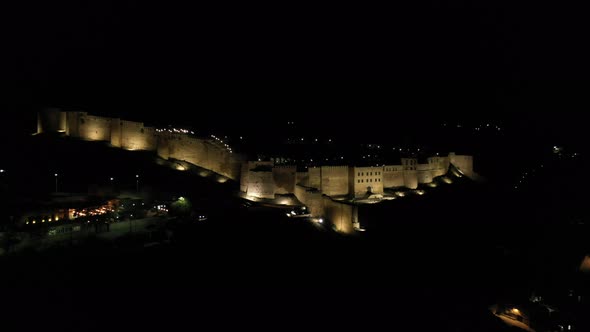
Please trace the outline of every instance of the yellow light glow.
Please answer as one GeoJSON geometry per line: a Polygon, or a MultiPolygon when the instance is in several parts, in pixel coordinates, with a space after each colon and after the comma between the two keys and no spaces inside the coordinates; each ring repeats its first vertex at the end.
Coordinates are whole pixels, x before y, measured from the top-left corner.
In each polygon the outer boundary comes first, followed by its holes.
{"type": "Polygon", "coordinates": [[[55,221],[59,221],[59,217],[57,215],[55,218],[55,221]]]}
{"type": "Polygon", "coordinates": [[[45,221],[45,219],[43,219],[42,222],[43,224],[45,221]]]}
{"type": "Polygon", "coordinates": [[[445,177],[441,180],[444,180],[442,181],[448,184],[452,184],[453,182],[450,178],[446,177],[445,177]]]}
{"type": "Polygon", "coordinates": [[[26,224],[28,225],[29,223],[27,220],[26,224]]]}
{"type": "Polygon", "coordinates": [[[37,221],[32,221],[32,224],[35,224],[36,222],[37,221]]]}
{"type": "Polygon", "coordinates": [[[513,308],[512,311],[512,313],[517,314],[517,315],[521,313],[519,309],[515,308],[513,308]]]}
{"type": "Polygon", "coordinates": [[[48,221],[51,222],[52,222],[52,218],[49,218],[48,221]]]}
{"type": "Polygon", "coordinates": [[[397,195],[399,197],[405,197],[405,193],[403,192],[398,191],[394,193],[396,194],[394,195],[397,195]]]}

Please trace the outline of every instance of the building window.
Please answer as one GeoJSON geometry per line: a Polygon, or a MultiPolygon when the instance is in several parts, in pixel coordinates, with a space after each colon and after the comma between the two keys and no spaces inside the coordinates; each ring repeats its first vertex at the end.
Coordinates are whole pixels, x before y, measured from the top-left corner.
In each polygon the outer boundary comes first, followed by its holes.
{"type": "Polygon", "coordinates": [[[373,172],[370,172],[371,177],[373,174],[373,172]]]}
{"type": "Polygon", "coordinates": [[[360,174],[362,173],[358,172],[358,176],[362,175],[360,174]]]}

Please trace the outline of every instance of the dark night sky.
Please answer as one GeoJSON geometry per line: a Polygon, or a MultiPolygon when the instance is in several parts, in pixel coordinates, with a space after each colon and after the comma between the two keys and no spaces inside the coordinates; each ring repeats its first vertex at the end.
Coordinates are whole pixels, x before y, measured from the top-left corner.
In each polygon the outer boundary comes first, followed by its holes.
{"type": "Polygon", "coordinates": [[[62,1],[50,2],[31,0],[10,5],[1,60],[4,87],[2,103],[20,117],[28,117],[36,108],[48,105],[85,109],[96,113],[113,114],[149,121],[147,110],[166,111],[166,122],[180,123],[197,118],[215,125],[221,110],[239,110],[250,115],[231,119],[226,125],[241,126],[253,114],[283,121],[295,113],[305,116],[321,113],[339,113],[344,109],[355,109],[361,112],[393,113],[401,119],[452,119],[467,110],[471,119],[511,121],[536,131],[551,129],[571,136],[581,126],[573,111],[586,108],[585,88],[576,79],[587,77],[588,70],[582,12],[537,2],[485,1],[474,3],[459,1],[396,5],[328,3],[244,3],[212,2],[185,3],[142,1],[62,1]],[[540,115],[540,111],[550,111],[551,115],[540,115]],[[385,84],[371,79],[385,79],[385,84]]]}

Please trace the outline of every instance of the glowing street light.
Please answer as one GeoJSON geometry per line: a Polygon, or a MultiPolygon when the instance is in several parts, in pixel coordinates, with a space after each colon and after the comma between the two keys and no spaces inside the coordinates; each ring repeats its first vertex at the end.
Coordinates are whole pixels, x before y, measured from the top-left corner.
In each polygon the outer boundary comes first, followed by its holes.
{"type": "Polygon", "coordinates": [[[56,173],[54,174],[55,180],[55,191],[57,194],[58,190],[58,174],[56,173]]]}
{"type": "Polygon", "coordinates": [[[136,192],[139,192],[139,176],[140,175],[136,174],[136,192]]]}

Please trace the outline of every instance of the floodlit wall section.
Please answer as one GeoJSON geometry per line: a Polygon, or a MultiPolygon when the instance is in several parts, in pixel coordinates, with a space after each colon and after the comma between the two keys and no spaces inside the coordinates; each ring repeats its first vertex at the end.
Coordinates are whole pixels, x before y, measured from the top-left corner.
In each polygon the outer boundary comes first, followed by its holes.
{"type": "Polygon", "coordinates": [[[436,157],[432,157],[428,158],[428,165],[429,163],[431,170],[432,168],[432,174],[433,178],[445,175],[447,172],[449,168],[449,159],[450,158],[446,157],[434,156],[436,157]]]}
{"type": "Polygon", "coordinates": [[[321,168],[319,167],[310,167],[308,170],[309,182],[309,186],[313,188],[320,189],[321,187],[321,168]]]}
{"type": "Polygon", "coordinates": [[[120,134],[121,148],[128,150],[141,150],[156,151],[158,146],[157,143],[157,137],[155,128],[151,127],[145,127],[143,123],[123,120],[120,120],[120,134]]]}
{"type": "Polygon", "coordinates": [[[37,117],[37,133],[49,133],[66,132],[67,122],[67,116],[65,112],[61,112],[59,109],[53,108],[49,108],[38,112],[37,117]]]}
{"type": "Polygon", "coordinates": [[[321,190],[323,194],[330,196],[349,195],[349,166],[323,166],[320,168],[321,178],[321,190]]]}
{"type": "Polygon", "coordinates": [[[465,155],[457,155],[453,153],[450,153],[449,156],[450,163],[454,165],[464,174],[469,177],[473,177],[474,175],[473,160],[473,156],[465,155]]]}
{"type": "Polygon", "coordinates": [[[111,119],[86,114],[79,116],[79,130],[80,138],[87,140],[96,141],[104,141],[111,142],[111,119]]]}
{"type": "Polygon", "coordinates": [[[402,165],[404,169],[404,186],[410,189],[416,189],[418,186],[417,162],[417,158],[402,158],[402,165]]]}
{"type": "Polygon", "coordinates": [[[383,167],[350,167],[349,175],[350,179],[349,186],[350,184],[350,191],[356,198],[370,194],[383,194],[383,167]]]}
{"type": "Polygon", "coordinates": [[[431,167],[429,164],[418,164],[417,167],[417,171],[418,183],[420,184],[424,184],[431,183],[433,180],[433,175],[431,167]]]}
{"type": "Polygon", "coordinates": [[[307,206],[311,215],[315,217],[319,217],[324,216],[324,212],[323,203],[322,193],[318,190],[314,188],[305,187],[300,185],[296,185],[295,190],[295,195],[300,202],[307,206]]]}
{"type": "Polygon", "coordinates": [[[270,169],[273,165],[273,163],[268,161],[250,161],[246,162],[241,163],[240,187],[240,190],[247,194],[250,181],[250,171],[259,168],[265,168],[270,169]]]}
{"type": "Polygon", "coordinates": [[[338,232],[349,234],[353,233],[355,230],[355,225],[358,225],[358,207],[354,205],[344,203],[332,200],[330,197],[324,196],[323,199],[324,211],[324,215],[328,222],[330,222],[338,232]]]}
{"type": "Polygon", "coordinates": [[[274,199],[275,197],[275,186],[274,182],[273,173],[271,170],[265,171],[267,170],[262,171],[252,170],[249,173],[249,178],[247,191],[247,195],[253,197],[261,198],[274,199]]]}
{"type": "Polygon", "coordinates": [[[403,187],[405,182],[404,181],[404,173],[402,165],[387,165],[383,167],[383,184],[385,188],[403,187]]]}
{"type": "Polygon", "coordinates": [[[273,170],[273,174],[275,185],[275,194],[293,194],[295,190],[296,178],[297,173],[296,170],[296,166],[274,166],[273,170]]]}

